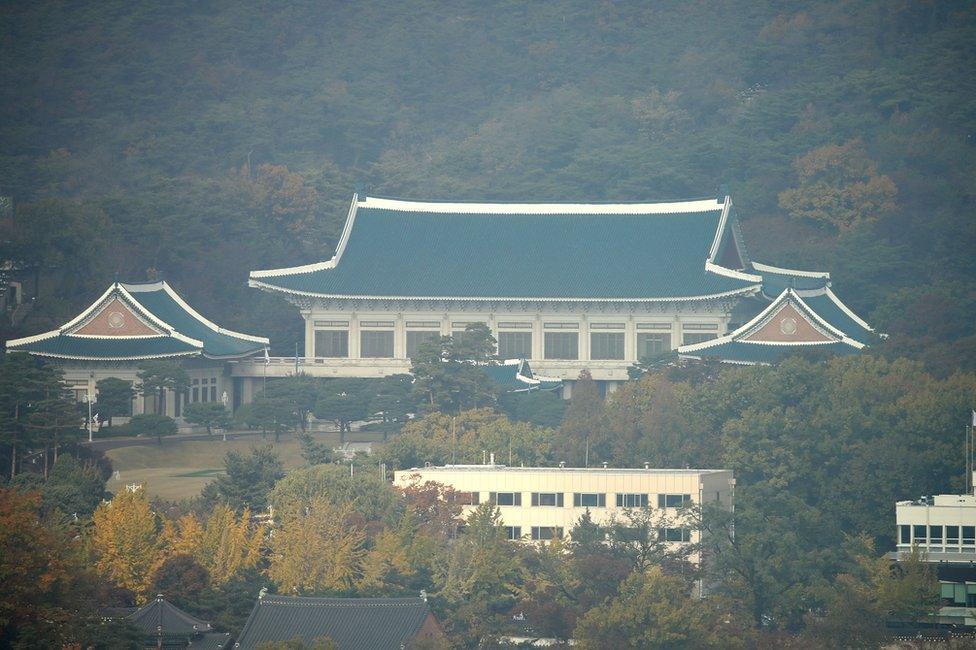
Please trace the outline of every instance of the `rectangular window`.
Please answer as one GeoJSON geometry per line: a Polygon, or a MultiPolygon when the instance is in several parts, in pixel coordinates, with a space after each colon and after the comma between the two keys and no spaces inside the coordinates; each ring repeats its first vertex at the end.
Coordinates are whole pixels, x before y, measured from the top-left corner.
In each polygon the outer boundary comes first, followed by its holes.
{"type": "Polygon", "coordinates": [[[360,356],[363,358],[392,358],[394,355],[394,331],[361,331],[361,352],[360,356]]]}
{"type": "Polygon", "coordinates": [[[631,508],[648,507],[648,494],[616,494],[616,503],[617,507],[631,508]]]}
{"type": "Polygon", "coordinates": [[[478,505],[480,501],[479,498],[479,492],[456,491],[453,495],[453,502],[462,505],[478,505]]]}
{"type": "Polygon", "coordinates": [[[490,492],[490,501],[493,505],[502,506],[521,506],[521,493],[517,492],[499,492],[501,493],[490,492]]]}
{"type": "Polygon", "coordinates": [[[900,533],[899,544],[911,544],[911,533],[909,525],[900,525],[899,528],[900,533]]]}
{"type": "Polygon", "coordinates": [[[574,507],[606,507],[606,495],[602,493],[574,493],[574,507]]]}
{"type": "Polygon", "coordinates": [[[590,358],[596,360],[620,360],[624,359],[624,333],[620,332],[594,332],[590,334],[591,340],[591,345],[590,358]]]}
{"type": "Polygon", "coordinates": [[[714,323],[684,323],[682,326],[683,330],[696,331],[718,331],[718,325],[714,323]]]}
{"type": "Polygon", "coordinates": [[[926,526],[922,525],[913,525],[913,543],[925,544],[927,540],[926,531],[926,526]]]}
{"type": "Polygon", "coordinates": [[[210,395],[210,402],[214,402],[218,401],[217,392],[216,380],[215,378],[211,380],[210,395]]]}
{"type": "Polygon", "coordinates": [[[658,537],[660,541],[671,542],[690,542],[690,529],[686,528],[660,528],[658,531],[658,537]]]}
{"type": "Polygon", "coordinates": [[[936,526],[930,524],[929,529],[930,544],[940,545],[942,544],[943,534],[943,527],[940,525],[936,526]]]}
{"type": "Polygon", "coordinates": [[[592,323],[588,326],[590,330],[621,330],[625,329],[625,323],[592,323]]]}
{"type": "Polygon", "coordinates": [[[684,332],[682,338],[683,345],[687,345],[705,342],[717,338],[717,334],[713,333],[694,333],[684,332]]]}
{"type": "Polygon", "coordinates": [[[194,379],[193,384],[191,391],[191,402],[196,403],[200,401],[199,395],[199,391],[198,380],[194,379]]]}
{"type": "Polygon", "coordinates": [[[440,326],[440,321],[406,321],[405,326],[407,328],[419,328],[434,329],[439,332],[440,326]]]}
{"type": "Polygon", "coordinates": [[[642,359],[654,356],[671,351],[671,337],[670,333],[649,333],[639,332],[637,335],[637,358],[642,359]]]}
{"type": "Polygon", "coordinates": [[[521,529],[519,526],[504,526],[505,535],[506,539],[511,540],[518,540],[522,538],[521,529]]]}
{"type": "Polygon", "coordinates": [[[546,332],[544,335],[544,355],[546,359],[558,359],[575,360],[579,358],[578,347],[578,333],[574,332],[546,332]]]}
{"type": "Polygon", "coordinates": [[[972,545],[976,544],[976,526],[962,526],[962,543],[965,545],[972,545]]]}
{"type": "Polygon", "coordinates": [[[349,321],[317,320],[313,322],[314,327],[333,328],[348,328],[349,321]]]}
{"type": "Polygon", "coordinates": [[[959,545],[959,526],[946,526],[945,530],[946,534],[946,545],[959,545]]]}
{"type": "Polygon", "coordinates": [[[394,328],[394,321],[360,321],[360,327],[365,328],[394,328]]]}
{"type": "Polygon", "coordinates": [[[502,359],[528,359],[532,358],[532,332],[498,332],[498,356],[502,359]]]}
{"type": "Polygon", "coordinates": [[[315,356],[319,357],[334,358],[345,358],[349,356],[348,341],[348,332],[343,330],[315,330],[314,350],[315,356]]]}
{"type": "Polygon", "coordinates": [[[533,540],[549,540],[563,537],[563,528],[550,526],[536,527],[535,526],[531,528],[531,536],[533,540]]]}
{"type": "Polygon", "coordinates": [[[568,329],[575,330],[579,329],[579,324],[574,322],[548,322],[544,324],[544,329],[568,329]]]}
{"type": "Polygon", "coordinates": [[[438,341],[441,334],[437,331],[408,331],[406,333],[406,354],[407,358],[414,358],[419,347],[425,343],[438,341]]]}
{"type": "Polygon", "coordinates": [[[531,498],[531,506],[539,506],[562,507],[564,504],[564,497],[563,493],[532,493],[531,498]]]}
{"type": "Polygon", "coordinates": [[[691,502],[691,495],[687,494],[658,494],[658,507],[660,508],[681,507],[691,502]]]}
{"type": "Polygon", "coordinates": [[[638,330],[648,330],[667,331],[669,332],[672,328],[671,323],[657,322],[659,323],[637,323],[636,328],[638,330]]]}
{"type": "Polygon", "coordinates": [[[506,322],[502,321],[497,324],[498,329],[532,329],[532,322],[506,322]]]}

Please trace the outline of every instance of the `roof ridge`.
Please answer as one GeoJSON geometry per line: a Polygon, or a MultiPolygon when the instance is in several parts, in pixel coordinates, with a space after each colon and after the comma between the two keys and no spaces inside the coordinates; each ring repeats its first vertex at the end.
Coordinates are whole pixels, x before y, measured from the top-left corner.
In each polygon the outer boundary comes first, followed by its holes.
{"type": "Polygon", "coordinates": [[[566,214],[571,215],[652,215],[703,213],[722,210],[724,205],[714,198],[663,202],[609,203],[563,202],[465,202],[417,201],[391,198],[359,197],[358,207],[364,209],[383,209],[395,211],[449,214],[467,214],[508,215],[518,214],[537,215],[566,214]]]}

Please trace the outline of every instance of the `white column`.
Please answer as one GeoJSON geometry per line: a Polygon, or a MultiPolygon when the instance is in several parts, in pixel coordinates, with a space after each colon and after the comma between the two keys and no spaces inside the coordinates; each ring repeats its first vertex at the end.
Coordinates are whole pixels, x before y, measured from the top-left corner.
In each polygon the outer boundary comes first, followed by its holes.
{"type": "Polygon", "coordinates": [[[626,361],[637,361],[636,340],[636,328],[633,315],[630,315],[625,325],[625,345],[624,352],[626,361]]]}
{"type": "Polygon", "coordinates": [[[578,359],[584,361],[590,361],[590,348],[589,321],[587,315],[583,314],[580,319],[578,333],[578,359]]]}
{"type": "Polygon", "coordinates": [[[394,358],[398,359],[402,359],[406,358],[406,338],[405,321],[402,313],[395,314],[394,325],[394,358]]]}
{"type": "Polygon", "coordinates": [[[544,358],[544,342],[543,323],[541,314],[536,314],[533,322],[532,337],[532,355],[534,359],[543,360],[544,358]]]}
{"type": "Polygon", "coordinates": [[[314,316],[312,312],[303,312],[302,315],[305,320],[305,331],[303,355],[307,357],[315,356],[314,343],[314,316]]]}
{"type": "Polygon", "coordinates": [[[354,313],[350,314],[349,327],[349,347],[349,357],[355,359],[361,358],[360,355],[360,336],[358,315],[354,313]]]}

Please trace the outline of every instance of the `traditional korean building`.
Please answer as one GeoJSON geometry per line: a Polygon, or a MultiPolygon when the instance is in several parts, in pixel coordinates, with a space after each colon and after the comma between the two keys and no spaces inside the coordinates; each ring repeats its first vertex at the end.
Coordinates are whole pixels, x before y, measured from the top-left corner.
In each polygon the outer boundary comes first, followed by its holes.
{"type": "MultiPolygon", "coordinates": [[[[595,204],[543,203],[438,203],[354,196],[338,246],[331,260],[303,266],[251,272],[249,285],[282,295],[299,309],[305,321],[303,372],[321,376],[379,376],[407,372],[414,349],[424,340],[460,332],[470,323],[486,322],[497,340],[500,358],[528,360],[536,372],[565,381],[569,395],[573,381],[585,367],[606,390],[627,379],[627,368],[642,358],[674,350],[696,357],[697,345],[720,340],[734,345],[712,349],[705,355],[738,360],[741,346],[765,339],[776,353],[751,354],[749,362],[768,362],[799,344],[812,344],[815,332],[837,344],[829,347],[818,340],[823,350],[846,352],[863,344],[860,330],[871,330],[830,292],[829,275],[770,267],[750,260],[741,237],[730,197],[659,203],[595,204]],[[740,331],[743,324],[757,325],[756,313],[775,318],[771,305],[796,322],[796,331],[772,334],[772,328],[740,331]]],[[[262,370],[253,362],[239,362],[233,372],[245,376],[292,373],[291,360],[281,360],[262,370]]]]}
{"type": "MultiPolygon", "coordinates": [[[[234,332],[220,327],[197,312],[164,281],[143,283],[114,283],[88,308],[58,329],[34,336],[7,341],[7,352],[25,352],[48,360],[62,367],[66,381],[80,401],[96,393],[95,385],[101,378],[114,377],[135,382],[139,365],[149,360],[178,359],[190,377],[191,384],[184,395],[168,393],[164,410],[166,414],[179,418],[184,404],[194,402],[225,401],[234,407],[250,399],[245,382],[231,378],[229,363],[257,355],[263,355],[269,344],[268,339],[234,332]]],[[[156,411],[156,399],[156,395],[134,398],[133,414],[156,411]]]]}

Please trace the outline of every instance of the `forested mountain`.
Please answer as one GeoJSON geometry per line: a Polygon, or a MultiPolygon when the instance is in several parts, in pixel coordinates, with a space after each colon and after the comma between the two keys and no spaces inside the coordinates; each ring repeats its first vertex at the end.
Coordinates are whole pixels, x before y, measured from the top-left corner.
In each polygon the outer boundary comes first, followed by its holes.
{"type": "Polygon", "coordinates": [[[893,2],[594,2],[526,3],[504,2],[169,2],[6,3],[0,7],[0,207],[3,211],[0,255],[43,278],[35,310],[5,335],[37,332],[60,322],[98,294],[112,278],[141,279],[153,268],[221,324],[268,335],[281,351],[291,351],[301,321],[293,309],[246,286],[247,270],[329,258],[354,190],[416,198],[451,199],[634,201],[699,196],[727,187],[735,198],[752,255],[764,262],[831,270],[840,295],[891,337],[880,349],[886,355],[919,357],[937,374],[976,367],[973,194],[976,157],[976,11],[972,2],[904,0],[893,2]]]}

